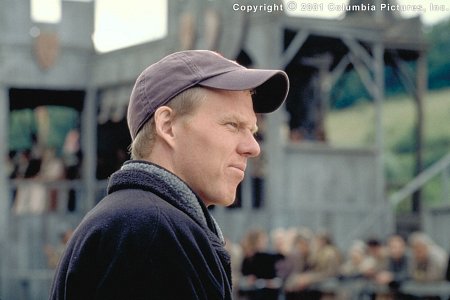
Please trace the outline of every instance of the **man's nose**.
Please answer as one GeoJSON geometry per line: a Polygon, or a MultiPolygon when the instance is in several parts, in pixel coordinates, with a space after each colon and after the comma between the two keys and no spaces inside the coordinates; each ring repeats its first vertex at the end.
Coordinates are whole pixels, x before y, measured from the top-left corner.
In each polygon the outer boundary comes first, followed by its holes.
{"type": "Polygon", "coordinates": [[[259,155],[261,150],[260,151],[260,146],[254,135],[249,131],[245,136],[239,146],[239,150],[240,154],[245,156],[248,157],[255,157],[259,155]]]}

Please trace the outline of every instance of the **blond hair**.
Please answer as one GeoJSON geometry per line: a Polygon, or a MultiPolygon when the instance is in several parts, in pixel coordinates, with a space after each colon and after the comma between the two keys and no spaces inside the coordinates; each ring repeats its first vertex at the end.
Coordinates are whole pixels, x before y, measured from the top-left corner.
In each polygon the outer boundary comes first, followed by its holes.
{"type": "MultiPolygon", "coordinates": [[[[182,92],[176,96],[165,105],[171,108],[175,114],[176,117],[181,117],[187,115],[192,114],[198,106],[206,97],[206,92],[204,88],[198,87],[194,87],[182,92]]],[[[137,133],[136,137],[129,147],[129,151],[132,159],[137,160],[141,160],[146,158],[151,154],[155,141],[156,133],[154,117],[152,116],[144,125],[141,130],[137,133]]]]}

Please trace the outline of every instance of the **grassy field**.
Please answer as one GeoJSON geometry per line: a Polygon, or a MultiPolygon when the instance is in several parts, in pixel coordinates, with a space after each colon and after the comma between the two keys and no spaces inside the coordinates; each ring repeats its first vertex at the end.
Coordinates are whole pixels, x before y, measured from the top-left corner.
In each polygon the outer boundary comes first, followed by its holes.
{"type": "MultiPolygon", "coordinates": [[[[386,99],[383,105],[383,128],[386,176],[388,185],[393,189],[397,189],[405,184],[413,178],[414,166],[414,127],[416,116],[414,101],[411,97],[405,95],[386,99]]],[[[328,116],[326,125],[329,143],[341,147],[372,147],[375,143],[375,108],[373,104],[367,101],[345,110],[331,111],[328,116]]],[[[427,94],[424,101],[424,160],[425,166],[429,166],[450,151],[450,88],[436,91],[432,91],[427,94]]],[[[433,203],[437,201],[440,185],[436,182],[431,182],[426,188],[426,198],[429,203],[433,203]]]]}

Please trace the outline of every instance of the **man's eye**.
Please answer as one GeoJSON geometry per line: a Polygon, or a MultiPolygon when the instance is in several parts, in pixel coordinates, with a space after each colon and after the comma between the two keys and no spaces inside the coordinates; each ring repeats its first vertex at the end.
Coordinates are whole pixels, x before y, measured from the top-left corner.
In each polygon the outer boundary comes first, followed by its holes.
{"type": "Polygon", "coordinates": [[[229,122],[228,121],[227,126],[234,128],[232,129],[238,129],[239,125],[238,127],[238,123],[234,122],[229,122]]]}

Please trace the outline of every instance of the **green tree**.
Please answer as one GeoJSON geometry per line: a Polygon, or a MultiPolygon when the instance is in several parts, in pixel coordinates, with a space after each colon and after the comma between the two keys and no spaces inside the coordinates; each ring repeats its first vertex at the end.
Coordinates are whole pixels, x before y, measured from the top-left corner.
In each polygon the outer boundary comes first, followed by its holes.
{"type": "Polygon", "coordinates": [[[444,87],[450,86],[450,19],[439,23],[430,28],[429,32],[427,34],[427,38],[429,45],[428,59],[429,71],[428,84],[430,89],[438,89],[444,87]]]}

